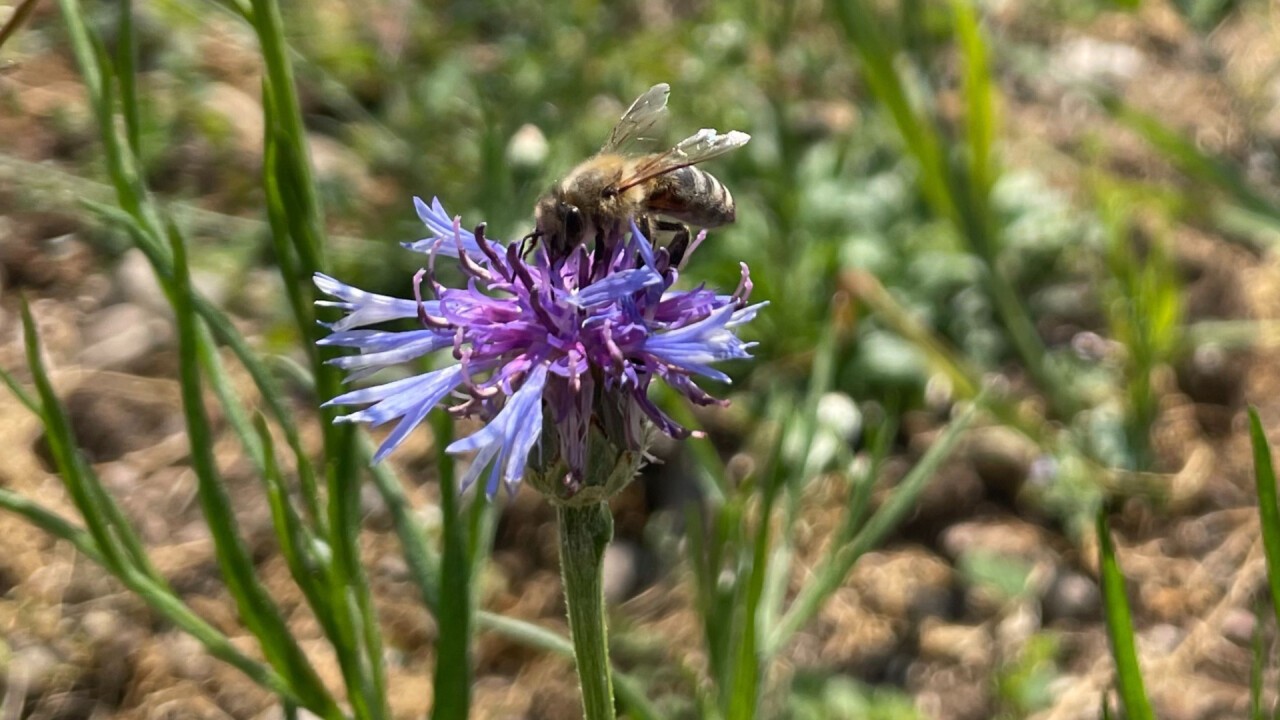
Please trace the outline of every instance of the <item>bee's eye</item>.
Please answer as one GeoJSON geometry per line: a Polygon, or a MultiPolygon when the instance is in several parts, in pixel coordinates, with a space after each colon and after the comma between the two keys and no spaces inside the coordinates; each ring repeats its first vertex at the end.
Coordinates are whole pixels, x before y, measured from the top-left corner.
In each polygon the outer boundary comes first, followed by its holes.
{"type": "Polygon", "coordinates": [[[583,230],[583,219],[580,211],[577,207],[570,205],[566,205],[564,212],[564,224],[566,237],[573,239],[579,238],[583,230]]]}

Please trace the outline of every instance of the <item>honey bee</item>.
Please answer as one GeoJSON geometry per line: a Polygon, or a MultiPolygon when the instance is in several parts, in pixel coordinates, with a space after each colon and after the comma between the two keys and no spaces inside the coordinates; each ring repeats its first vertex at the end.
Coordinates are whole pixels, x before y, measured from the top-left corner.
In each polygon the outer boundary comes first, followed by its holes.
{"type": "Polygon", "coordinates": [[[636,155],[626,149],[656,125],[665,114],[670,87],[666,83],[655,85],[633,102],[612,131],[608,140],[597,154],[577,166],[536,204],[534,235],[544,242],[552,257],[562,257],[601,232],[606,232],[631,219],[647,229],[675,230],[681,243],[689,241],[685,223],[711,229],[734,222],[736,208],[731,194],[717,178],[694,166],[744,145],[751,136],[738,130],[722,134],[713,129],[702,129],[664,152],[636,155]]]}

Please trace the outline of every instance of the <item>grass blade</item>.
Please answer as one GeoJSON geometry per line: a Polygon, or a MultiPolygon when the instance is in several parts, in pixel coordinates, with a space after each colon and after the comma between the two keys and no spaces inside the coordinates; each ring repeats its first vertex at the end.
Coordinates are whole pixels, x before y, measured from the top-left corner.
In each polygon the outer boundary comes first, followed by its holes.
{"type": "Polygon", "coordinates": [[[980,29],[976,11],[970,0],[954,0],[954,27],[966,62],[963,85],[966,112],[965,125],[968,148],[970,203],[975,212],[980,213],[982,223],[993,229],[994,220],[991,216],[990,192],[994,184],[995,169],[992,152],[998,127],[996,117],[993,86],[987,55],[987,46],[980,29]]]}
{"type": "MultiPolygon", "coordinates": [[[[91,559],[99,562],[161,615],[202,643],[212,655],[240,670],[252,680],[286,698],[296,699],[292,686],[273,670],[245,656],[222,634],[196,615],[163,583],[144,555],[135,556],[141,548],[123,549],[111,520],[123,518],[117,506],[101,487],[91,470],[76,450],[68,419],[52,387],[40,356],[39,341],[29,307],[24,302],[21,307],[28,362],[40,398],[46,437],[63,481],[86,526],[85,536],[71,531],[69,524],[47,513],[34,510],[30,503],[5,497],[5,507],[21,514],[44,529],[71,541],[91,559]]],[[[122,529],[123,535],[137,541],[127,526],[122,529]]]]}
{"type": "Polygon", "coordinates": [[[806,584],[772,633],[767,646],[770,652],[776,652],[795,633],[811,620],[834,591],[839,587],[858,558],[878,545],[901,521],[914,506],[917,499],[935,476],[938,469],[955,447],[959,439],[983,405],[984,395],[980,395],[969,408],[953,421],[902,481],[894,492],[848,543],[834,544],[815,571],[813,580],[806,584]]]}
{"type": "MultiPolygon", "coordinates": [[[[473,606],[468,530],[455,480],[453,458],[445,449],[452,438],[453,420],[446,414],[438,412],[432,422],[443,520],[443,552],[440,581],[442,587],[449,589],[439,598],[437,656],[434,677],[434,704],[431,716],[433,720],[466,720],[470,709],[471,661],[470,646],[473,606]]],[[[484,500],[478,493],[471,501],[480,504],[484,500]]]]}
{"type": "Polygon", "coordinates": [[[342,718],[341,712],[292,636],[278,609],[253,572],[253,561],[239,534],[230,500],[219,479],[213,454],[213,433],[209,426],[202,396],[196,315],[190,302],[190,285],[184,243],[176,227],[169,227],[170,248],[175,265],[174,281],[169,298],[177,323],[180,359],[179,369],[183,406],[191,452],[191,462],[197,478],[198,497],[213,539],[218,564],[243,620],[258,639],[268,660],[292,685],[304,706],[325,718],[342,718]]]}
{"type": "Polygon", "coordinates": [[[1276,479],[1271,450],[1260,421],[1256,408],[1250,405],[1249,412],[1250,429],[1255,467],[1255,480],[1257,492],[1263,545],[1267,563],[1267,575],[1273,610],[1280,626],[1280,510],[1277,505],[1276,479]]]}
{"type": "Polygon", "coordinates": [[[879,19],[864,0],[841,0],[833,4],[837,19],[862,64],[862,73],[875,96],[889,112],[910,152],[921,166],[919,181],[926,198],[940,216],[961,224],[959,211],[948,183],[949,174],[943,149],[944,144],[936,128],[912,107],[906,90],[893,64],[893,49],[888,45],[884,33],[878,31],[879,19]]]}
{"type": "Polygon", "coordinates": [[[1154,715],[1147,697],[1135,647],[1133,626],[1125,589],[1125,581],[1116,558],[1114,545],[1107,522],[1107,511],[1103,508],[1097,512],[1096,527],[1099,549],[1099,562],[1106,623],[1116,669],[1116,686],[1128,720],[1154,720],[1154,715]]]}
{"type": "Polygon", "coordinates": [[[134,25],[133,0],[120,0],[116,35],[115,74],[119,85],[121,110],[127,145],[134,158],[141,159],[140,142],[140,111],[136,83],[137,40],[134,25]]]}
{"type": "Polygon", "coordinates": [[[1261,602],[1255,608],[1255,621],[1251,643],[1252,660],[1250,674],[1250,719],[1255,720],[1267,720],[1263,707],[1263,679],[1266,662],[1266,645],[1263,633],[1263,614],[1261,602]]]}
{"type": "Polygon", "coordinates": [[[43,417],[43,411],[38,400],[29,393],[19,384],[14,376],[5,369],[0,368],[0,382],[3,382],[8,389],[20,403],[36,416],[43,417]]]}
{"type": "Polygon", "coordinates": [[[275,456],[274,445],[265,417],[260,414],[255,419],[255,428],[264,450],[265,469],[263,476],[273,523],[282,554],[294,580],[301,590],[327,637],[338,652],[342,651],[333,610],[328,601],[330,590],[325,568],[314,555],[315,540],[294,508],[275,456]]]}
{"type": "MultiPolygon", "coordinates": [[[[324,228],[319,198],[310,164],[306,134],[284,34],[284,23],[277,0],[252,0],[250,15],[264,61],[264,117],[268,154],[263,176],[274,232],[286,227],[297,263],[283,253],[284,284],[307,284],[314,273],[325,270],[324,228]]],[[[343,642],[357,649],[357,654],[341,659],[356,717],[378,719],[389,716],[382,662],[382,641],[358,544],[360,528],[359,468],[356,462],[356,433],[350,426],[333,424],[336,409],[322,411],[328,497],[326,538],[333,551],[330,571],[334,581],[332,600],[335,606],[350,608],[337,614],[343,642]]],[[[325,398],[338,396],[342,382],[338,370],[323,363],[319,350],[310,342],[307,347],[318,395],[325,398]]],[[[299,332],[314,342],[326,331],[309,320],[309,314],[299,319],[299,332]]],[[[294,298],[290,301],[297,313],[305,312],[304,304],[294,298]]]]}
{"type": "Polygon", "coordinates": [[[1255,214],[1273,219],[1280,219],[1280,206],[1253,189],[1245,176],[1236,164],[1203,152],[1193,141],[1167,126],[1158,119],[1134,109],[1115,99],[1109,99],[1106,106],[1116,118],[1136,131],[1149,143],[1163,154],[1182,172],[1195,182],[1218,188],[1245,209],[1255,214]]]}
{"type": "Polygon", "coordinates": [[[45,437],[56,466],[73,503],[85,521],[87,529],[101,553],[108,570],[118,575],[132,564],[112,530],[110,521],[92,487],[96,481],[77,449],[69,418],[58,398],[43,364],[36,324],[29,307],[24,298],[20,309],[23,325],[26,359],[40,399],[41,417],[45,430],[45,437]]]}
{"type": "Polygon", "coordinates": [[[68,541],[82,554],[98,565],[105,565],[103,556],[93,538],[87,531],[44,507],[10,490],[0,488],[0,507],[22,517],[35,526],[52,536],[68,541]]]}
{"type": "MultiPolygon", "coordinates": [[[[438,615],[440,600],[440,558],[432,547],[405,494],[400,480],[385,462],[371,468],[373,480],[390,512],[395,530],[413,579],[423,598],[424,605],[433,616],[438,615]]],[[[362,462],[371,462],[375,449],[368,437],[362,437],[359,444],[362,462]]]]}
{"type": "Polygon", "coordinates": [[[14,8],[10,17],[0,29],[0,48],[2,48],[9,39],[14,36],[19,29],[23,26],[34,10],[39,0],[23,0],[14,8]]]}

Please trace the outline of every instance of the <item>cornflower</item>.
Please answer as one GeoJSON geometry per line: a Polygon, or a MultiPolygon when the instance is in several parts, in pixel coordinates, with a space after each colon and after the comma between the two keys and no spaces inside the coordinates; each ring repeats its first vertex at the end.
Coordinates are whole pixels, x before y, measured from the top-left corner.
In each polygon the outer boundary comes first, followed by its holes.
{"type": "Polygon", "coordinates": [[[434,198],[430,205],[415,197],[416,210],[430,235],[404,246],[429,257],[414,279],[414,299],[399,299],[360,290],[321,273],[315,275],[316,286],[336,300],[316,303],[347,311],[320,345],[353,348],[360,353],[329,360],[353,381],[437,351],[451,350],[454,362],[438,369],[345,393],[324,404],[365,406],[336,420],[377,425],[398,421],[372,458],[375,463],[386,457],[438,406],[452,398],[448,413],[481,419],[483,428],[448,445],[449,454],[476,453],[458,488],[463,491],[485,474],[485,491],[491,498],[502,485],[512,494],[526,476],[541,492],[569,505],[600,502],[629,482],[645,458],[651,427],[677,439],[692,433],[663,412],[647,395],[656,377],[697,405],[728,404],[703,391],[694,378],[730,381],[713,363],[748,357],[752,345],[737,338],[736,330],[755,316],[764,303],[749,305],[752,283],[744,262],[736,291],[720,295],[701,285],[689,290],[673,290],[682,266],[706,235],[701,232],[677,263],[665,247],[656,250],[633,221],[600,231],[591,248],[581,245],[554,259],[532,236],[508,245],[488,238],[483,224],[468,232],[434,198]],[[466,277],[465,287],[446,287],[437,280],[435,266],[441,256],[454,259],[466,277]],[[367,327],[398,319],[416,319],[420,327],[402,332],[367,327]],[[423,299],[424,281],[435,299],[423,299]]]}

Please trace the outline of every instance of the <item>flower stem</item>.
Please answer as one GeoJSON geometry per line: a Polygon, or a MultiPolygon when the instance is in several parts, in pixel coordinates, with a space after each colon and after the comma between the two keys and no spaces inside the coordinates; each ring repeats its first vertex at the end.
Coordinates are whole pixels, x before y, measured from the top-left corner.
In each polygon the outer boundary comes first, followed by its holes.
{"type": "Polygon", "coordinates": [[[615,712],[607,643],[607,634],[602,582],[603,556],[613,532],[613,518],[606,502],[581,507],[558,506],[561,570],[586,720],[614,720],[615,712]]]}

